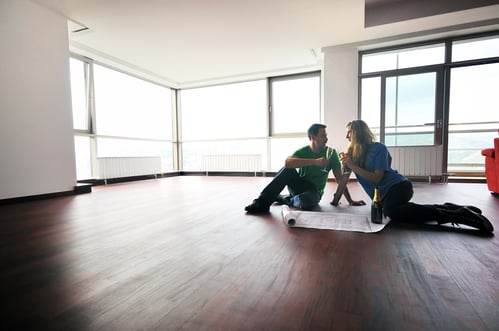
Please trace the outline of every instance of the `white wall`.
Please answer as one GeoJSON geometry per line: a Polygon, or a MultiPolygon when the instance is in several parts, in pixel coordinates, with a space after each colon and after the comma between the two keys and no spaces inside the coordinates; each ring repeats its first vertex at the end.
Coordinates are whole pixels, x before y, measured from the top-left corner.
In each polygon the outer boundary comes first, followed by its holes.
{"type": "Polygon", "coordinates": [[[329,139],[328,145],[333,147],[340,151],[344,151],[348,145],[345,126],[350,121],[358,118],[358,49],[351,45],[344,45],[346,46],[330,47],[324,49],[324,64],[323,75],[324,85],[323,89],[324,97],[324,122],[327,126],[328,137],[329,139]]]}
{"type": "Polygon", "coordinates": [[[67,191],[71,191],[76,183],[70,90],[69,61],[69,51],[66,19],[27,0],[0,1],[0,199],[67,191]]]}

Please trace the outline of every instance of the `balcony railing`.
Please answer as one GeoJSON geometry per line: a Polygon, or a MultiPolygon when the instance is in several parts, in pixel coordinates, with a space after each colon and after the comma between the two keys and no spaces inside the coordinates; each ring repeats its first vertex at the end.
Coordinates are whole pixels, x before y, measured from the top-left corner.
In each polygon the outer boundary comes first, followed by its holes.
{"type": "MultiPolygon", "coordinates": [[[[492,146],[493,138],[497,137],[499,130],[499,121],[490,121],[486,122],[449,123],[449,132],[447,166],[448,172],[458,173],[462,176],[481,176],[484,172],[484,160],[480,150],[492,146]]],[[[429,123],[422,125],[392,126],[385,127],[385,143],[389,146],[425,146],[434,144],[434,136],[433,123],[429,123]]],[[[373,127],[373,132],[379,134],[380,127],[373,127]]]]}

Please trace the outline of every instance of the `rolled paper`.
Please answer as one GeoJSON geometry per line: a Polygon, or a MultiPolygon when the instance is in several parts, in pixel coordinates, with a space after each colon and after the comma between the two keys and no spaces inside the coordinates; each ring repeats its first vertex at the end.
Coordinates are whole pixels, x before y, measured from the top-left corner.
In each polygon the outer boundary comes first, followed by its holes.
{"type": "Polygon", "coordinates": [[[347,212],[348,208],[341,212],[315,211],[305,211],[297,209],[290,209],[288,205],[283,205],[281,210],[283,222],[287,226],[295,228],[306,228],[323,229],[349,231],[372,233],[381,231],[390,221],[388,218],[384,218],[382,224],[377,224],[371,223],[368,215],[370,210],[369,206],[358,207],[354,208],[356,212],[361,212],[362,214],[347,212]]]}

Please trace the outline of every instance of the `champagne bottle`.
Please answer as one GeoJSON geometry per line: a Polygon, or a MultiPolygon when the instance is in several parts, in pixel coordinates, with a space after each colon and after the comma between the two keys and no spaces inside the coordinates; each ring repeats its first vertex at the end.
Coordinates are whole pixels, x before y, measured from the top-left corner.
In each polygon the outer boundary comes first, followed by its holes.
{"type": "Polygon", "coordinates": [[[381,198],[380,194],[379,189],[378,187],[375,187],[373,200],[371,206],[371,221],[374,223],[381,224],[383,221],[383,216],[381,198]]]}

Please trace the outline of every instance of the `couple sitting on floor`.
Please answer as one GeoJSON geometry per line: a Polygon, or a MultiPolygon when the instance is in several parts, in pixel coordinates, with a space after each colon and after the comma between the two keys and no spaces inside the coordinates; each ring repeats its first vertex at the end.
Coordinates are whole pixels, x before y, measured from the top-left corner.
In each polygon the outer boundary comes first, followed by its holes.
{"type": "MultiPolygon", "coordinates": [[[[360,184],[368,195],[373,198],[375,186],[380,190],[384,214],[393,221],[424,222],[435,221],[439,224],[449,223],[456,224],[462,224],[476,228],[487,233],[493,233],[493,227],[490,221],[484,216],[479,208],[472,206],[462,206],[452,203],[425,205],[409,202],[413,195],[412,183],[396,170],[391,168],[392,157],[385,145],[376,141],[376,137],[364,121],[357,120],[347,123],[347,132],[346,137],[350,142],[347,153],[341,153],[341,157],[334,148],[330,159],[326,157],[326,144],[328,140],[325,124],[314,124],[307,130],[310,144],[297,150],[285,160],[285,165],[252,203],[245,207],[246,213],[257,214],[268,213],[271,204],[276,202],[309,211],[318,205],[322,197],[328,178],[328,174],[331,169],[339,185],[342,175],[342,164],[354,172],[360,184]],[[287,185],[290,194],[286,196],[279,195],[287,185]]],[[[365,205],[364,200],[354,201],[346,187],[343,194],[350,205],[365,205]]]]}

